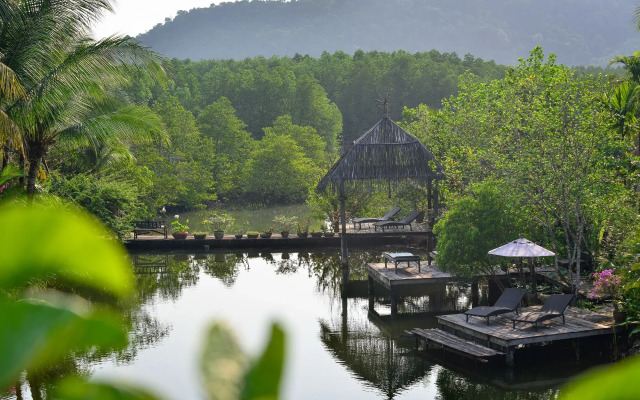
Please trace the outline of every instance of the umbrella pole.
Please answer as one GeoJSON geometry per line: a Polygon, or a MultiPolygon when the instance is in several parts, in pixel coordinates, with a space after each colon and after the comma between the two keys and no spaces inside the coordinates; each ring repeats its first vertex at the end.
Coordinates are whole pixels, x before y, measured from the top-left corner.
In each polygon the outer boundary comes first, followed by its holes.
{"type": "Polygon", "coordinates": [[[532,295],[533,301],[537,303],[537,278],[535,270],[535,263],[533,258],[529,258],[528,262],[530,262],[530,271],[531,279],[532,291],[532,295]]]}

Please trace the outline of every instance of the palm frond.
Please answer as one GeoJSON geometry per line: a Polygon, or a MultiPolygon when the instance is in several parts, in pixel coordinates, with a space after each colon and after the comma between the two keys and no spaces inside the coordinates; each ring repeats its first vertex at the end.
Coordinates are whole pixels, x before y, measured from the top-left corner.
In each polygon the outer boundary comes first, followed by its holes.
{"type": "Polygon", "coordinates": [[[18,98],[24,98],[26,94],[17,76],[11,68],[0,62],[0,97],[4,97],[5,99],[10,100],[18,98]]]}
{"type": "Polygon", "coordinates": [[[61,144],[90,146],[96,148],[102,143],[121,140],[138,141],[146,139],[151,140],[154,135],[160,135],[163,139],[168,141],[168,135],[160,117],[147,107],[129,106],[120,110],[84,121],[60,131],[57,136],[61,144]]]}

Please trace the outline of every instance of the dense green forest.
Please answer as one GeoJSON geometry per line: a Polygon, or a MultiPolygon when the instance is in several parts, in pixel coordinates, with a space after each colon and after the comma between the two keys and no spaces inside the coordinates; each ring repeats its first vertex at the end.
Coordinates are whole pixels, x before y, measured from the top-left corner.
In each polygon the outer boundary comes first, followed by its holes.
{"type": "MultiPolygon", "coordinates": [[[[376,123],[384,115],[378,101],[383,96],[391,100],[391,118],[402,118],[403,106],[416,107],[420,104],[438,105],[442,99],[456,93],[459,75],[468,71],[487,83],[504,75],[505,67],[468,56],[462,59],[454,55],[432,52],[418,54],[370,52],[323,54],[321,58],[304,57],[190,62],[169,59],[162,64],[169,77],[160,80],[150,72],[138,71],[124,90],[127,98],[140,107],[147,107],[161,120],[162,128],[155,128],[151,135],[92,145],[53,146],[44,158],[48,162],[40,170],[38,183],[52,193],[76,201],[102,218],[117,232],[123,233],[131,229],[131,221],[155,215],[164,207],[169,212],[203,208],[218,201],[246,204],[300,203],[305,201],[317,182],[339,155],[341,148],[376,123]]],[[[7,147],[4,159],[20,162],[20,152],[7,147]]]]}
{"type": "Polygon", "coordinates": [[[413,53],[435,49],[441,52],[468,54],[513,66],[535,46],[542,46],[547,51],[557,53],[559,61],[567,65],[607,65],[610,59],[620,54],[630,54],[639,47],[640,41],[634,33],[631,17],[635,2],[627,0],[604,1],[594,0],[501,0],[482,2],[470,0],[452,1],[424,0],[334,0],[260,1],[256,0],[224,3],[207,8],[184,11],[138,37],[142,43],[167,56],[183,59],[241,59],[258,56],[292,56],[297,53],[318,57],[325,51],[332,53],[339,50],[352,54],[357,50],[390,52],[404,50],[413,53]]]}

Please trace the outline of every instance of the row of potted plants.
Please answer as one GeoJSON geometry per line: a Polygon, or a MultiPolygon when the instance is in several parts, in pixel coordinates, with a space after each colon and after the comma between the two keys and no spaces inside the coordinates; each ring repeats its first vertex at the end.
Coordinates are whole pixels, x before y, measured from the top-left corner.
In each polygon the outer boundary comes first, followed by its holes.
{"type": "MultiPolygon", "coordinates": [[[[242,239],[246,233],[248,238],[270,238],[274,230],[277,230],[283,238],[287,238],[295,227],[298,237],[304,238],[310,235],[313,237],[332,237],[336,234],[331,230],[327,230],[325,225],[321,225],[319,230],[309,230],[309,221],[304,222],[300,222],[296,216],[289,217],[283,216],[276,216],[273,221],[275,225],[265,228],[262,232],[254,231],[247,231],[246,226],[235,224],[235,219],[226,213],[214,213],[203,221],[203,224],[209,226],[215,238],[221,240],[224,236],[225,232],[232,232],[237,239],[242,239]]],[[[186,239],[189,234],[188,219],[184,224],[180,222],[180,215],[175,215],[171,224],[172,230],[172,234],[175,239],[186,239]]],[[[193,232],[194,239],[205,239],[208,232],[193,232]]]]}

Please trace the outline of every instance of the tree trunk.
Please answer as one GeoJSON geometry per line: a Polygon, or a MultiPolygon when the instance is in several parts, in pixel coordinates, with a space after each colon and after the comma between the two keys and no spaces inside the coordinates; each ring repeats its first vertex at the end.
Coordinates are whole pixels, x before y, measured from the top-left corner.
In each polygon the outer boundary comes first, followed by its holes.
{"type": "Polygon", "coordinates": [[[10,152],[11,142],[11,138],[4,143],[3,150],[3,156],[2,165],[0,169],[1,173],[7,166],[9,162],[10,152]]]}
{"type": "MultiPolygon", "coordinates": [[[[25,163],[25,159],[24,154],[21,150],[19,160],[19,166],[22,171],[24,171],[25,163]]],[[[19,185],[24,187],[25,181],[23,173],[19,179],[19,185]]]]}
{"type": "Polygon", "coordinates": [[[37,175],[40,165],[41,160],[45,154],[44,147],[37,143],[29,143],[29,151],[28,155],[29,167],[27,178],[27,194],[29,198],[32,198],[35,192],[36,181],[37,175]]]}

